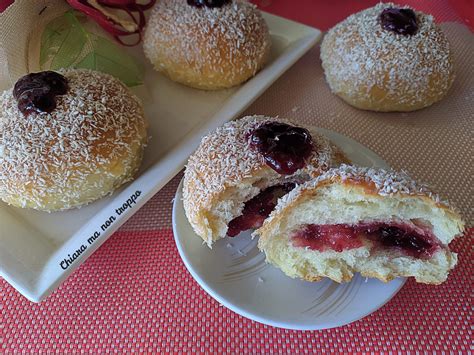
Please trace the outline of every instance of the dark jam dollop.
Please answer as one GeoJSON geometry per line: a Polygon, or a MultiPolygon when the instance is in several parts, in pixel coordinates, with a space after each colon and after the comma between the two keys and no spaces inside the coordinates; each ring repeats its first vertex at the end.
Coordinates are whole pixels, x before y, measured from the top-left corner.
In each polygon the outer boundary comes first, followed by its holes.
{"type": "Polygon", "coordinates": [[[13,90],[13,97],[17,100],[19,109],[25,116],[33,112],[52,112],[56,107],[56,96],[66,94],[68,89],[67,79],[60,74],[52,71],[45,71],[43,72],[27,74],[19,79],[16,83],[13,90]]]}
{"type": "Polygon", "coordinates": [[[201,7],[205,6],[209,8],[216,8],[224,6],[226,4],[231,3],[231,0],[187,0],[187,4],[193,6],[197,7],[201,7]]]}
{"type": "Polygon", "coordinates": [[[342,224],[330,225],[308,225],[293,234],[292,239],[292,244],[297,247],[308,247],[313,250],[323,251],[332,250],[339,252],[363,246],[363,238],[367,239],[373,242],[375,248],[394,248],[399,250],[405,254],[411,257],[425,259],[431,257],[441,246],[429,230],[409,223],[365,223],[354,226],[342,224]]]}
{"type": "Polygon", "coordinates": [[[258,150],[263,156],[267,165],[280,174],[289,175],[304,167],[313,150],[313,145],[312,138],[308,130],[283,123],[275,122],[268,122],[255,129],[250,135],[250,146],[254,149],[258,150]]]}
{"type": "Polygon", "coordinates": [[[227,235],[233,237],[237,235],[241,232],[250,229],[256,229],[262,226],[264,220],[268,217],[275,207],[279,198],[292,190],[296,185],[292,183],[288,183],[286,184],[269,187],[253,198],[251,200],[247,201],[244,207],[242,215],[233,219],[228,225],[227,235]]]}
{"type": "Polygon", "coordinates": [[[417,17],[414,11],[410,9],[390,8],[385,8],[380,15],[380,22],[383,29],[394,32],[398,34],[405,35],[411,35],[415,34],[418,29],[417,17]]]}

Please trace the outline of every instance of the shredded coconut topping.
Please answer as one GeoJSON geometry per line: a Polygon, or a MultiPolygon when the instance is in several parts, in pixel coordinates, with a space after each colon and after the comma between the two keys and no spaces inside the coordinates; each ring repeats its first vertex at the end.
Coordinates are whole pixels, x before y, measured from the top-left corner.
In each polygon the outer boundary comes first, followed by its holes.
{"type": "Polygon", "coordinates": [[[384,169],[361,167],[343,164],[336,168],[330,169],[314,179],[298,186],[280,199],[278,204],[272,214],[272,216],[277,214],[293,202],[306,190],[316,189],[321,185],[328,181],[336,183],[347,183],[358,184],[363,183],[373,187],[376,193],[382,196],[392,196],[396,194],[416,196],[425,196],[430,198],[436,203],[450,207],[446,201],[441,201],[438,195],[432,192],[427,185],[415,181],[405,172],[388,171],[384,169]]]}
{"type": "Polygon", "coordinates": [[[89,202],[111,192],[115,185],[123,183],[137,163],[137,154],[140,154],[146,140],[145,125],[141,103],[122,83],[110,75],[88,70],[69,69],[60,71],[67,79],[69,87],[67,94],[58,96],[56,109],[50,113],[32,113],[26,116],[19,111],[11,89],[2,93],[0,97],[0,199],[16,205],[41,209],[65,209],[89,202]]]}
{"type": "Polygon", "coordinates": [[[160,0],[152,11],[147,25],[144,42],[144,50],[146,55],[156,67],[157,70],[166,72],[170,66],[177,66],[174,70],[192,70],[196,76],[205,75],[207,79],[217,85],[223,80],[233,82],[245,73],[255,74],[261,67],[263,59],[268,55],[271,42],[267,26],[256,6],[244,0],[235,0],[220,7],[213,8],[189,6],[185,0],[160,0]]]}
{"type": "MultiPolygon", "coordinates": [[[[264,170],[266,175],[280,177],[278,173],[266,165],[264,158],[259,152],[251,148],[249,144],[249,134],[259,126],[267,122],[276,121],[298,126],[291,122],[285,120],[262,116],[248,116],[241,119],[227,123],[203,138],[199,147],[190,157],[186,169],[183,196],[188,213],[194,215],[202,208],[210,208],[213,197],[222,192],[228,187],[239,186],[243,179],[254,176],[258,172],[264,170]]],[[[286,178],[290,181],[294,180],[296,176],[308,175],[314,177],[327,170],[335,164],[335,156],[338,151],[327,139],[319,134],[313,129],[308,127],[312,137],[315,149],[306,166],[286,178]]]]}
{"type": "Polygon", "coordinates": [[[344,164],[338,168],[330,170],[320,176],[318,180],[321,181],[328,179],[335,181],[343,181],[373,183],[379,195],[384,196],[396,194],[415,195],[428,195],[437,202],[439,202],[439,197],[431,192],[427,185],[419,183],[414,180],[404,171],[401,172],[389,171],[381,169],[362,167],[358,167],[344,164]]]}
{"type": "Polygon", "coordinates": [[[377,88],[386,91],[387,99],[394,100],[400,104],[417,105],[428,97],[433,98],[442,96],[451,86],[453,78],[453,67],[448,41],[441,29],[436,25],[432,16],[415,11],[419,28],[413,36],[404,36],[388,30],[384,30],[380,24],[379,16],[384,9],[392,7],[403,7],[390,3],[380,3],[376,6],[352,15],[331,29],[325,37],[322,45],[321,56],[327,79],[332,91],[336,93],[343,93],[350,97],[356,98],[363,94],[366,98],[377,88]]]}

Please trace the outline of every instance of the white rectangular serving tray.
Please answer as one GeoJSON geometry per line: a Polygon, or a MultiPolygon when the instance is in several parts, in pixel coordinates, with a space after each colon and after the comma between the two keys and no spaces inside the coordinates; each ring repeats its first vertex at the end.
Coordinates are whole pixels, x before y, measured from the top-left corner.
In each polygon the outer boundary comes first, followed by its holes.
{"type": "Polygon", "coordinates": [[[197,147],[203,135],[235,117],[247,107],[266,89],[319,40],[321,34],[319,30],[272,15],[263,13],[269,26],[273,45],[271,60],[264,69],[253,78],[239,87],[215,92],[200,91],[173,82],[154,71],[141,53],[141,47],[137,47],[134,54],[145,65],[145,84],[135,91],[143,101],[149,125],[149,134],[152,138],[146,150],[141,171],[135,180],[110,196],[80,209],[50,214],[36,211],[19,209],[0,203],[0,274],[14,287],[31,301],[40,302],[55,289],[129,218],[182,169],[188,157],[197,147]],[[116,210],[125,205],[125,211],[119,215],[116,210]]]}

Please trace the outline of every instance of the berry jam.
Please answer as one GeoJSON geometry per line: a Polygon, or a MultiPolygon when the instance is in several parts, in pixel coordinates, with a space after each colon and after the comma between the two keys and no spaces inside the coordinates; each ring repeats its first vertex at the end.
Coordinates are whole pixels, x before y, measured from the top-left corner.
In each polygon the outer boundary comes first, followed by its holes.
{"type": "Polygon", "coordinates": [[[328,250],[333,250],[337,252],[341,252],[345,250],[356,248],[363,246],[361,239],[357,235],[354,229],[349,226],[341,224],[337,225],[316,225],[312,224],[304,226],[304,229],[297,231],[293,236],[293,246],[298,247],[308,247],[313,250],[323,251],[328,250]]]}
{"type": "Polygon", "coordinates": [[[250,135],[250,146],[254,149],[258,150],[263,156],[267,165],[280,174],[289,176],[305,166],[306,160],[310,157],[313,150],[313,145],[312,138],[308,130],[283,123],[275,122],[268,122],[255,129],[250,135]]]}
{"type": "Polygon", "coordinates": [[[407,255],[416,258],[426,259],[432,256],[441,246],[429,230],[410,223],[381,223],[374,222],[372,223],[364,223],[354,226],[342,224],[330,225],[307,225],[292,236],[292,245],[298,247],[309,247],[309,249],[321,251],[333,250],[339,252],[363,246],[363,240],[367,239],[373,242],[375,248],[395,248],[407,255]]]}
{"type": "Polygon", "coordinates": [[[226,4],[231,3],[231,0],[187,0],[187,4],[193,6],[197,7],[201,7],[205,6],[209,8],[216,8],[224,6],[226,4]]]}
{"type": "Polygon", "coordinates": [[[431,245],[427,239],[423,236],[418,235],[412,232],[411,233],[405,230],[395,227],[386,225],[388,226],[380,226],[374,233],[369,233],[368,235],[371,240],[376,240],[382,244],[383,246],[400,248],[404,250],[409,251],[417,255],[424,253],[431,249],[431,245]]]}
{"type": "Polygon", "coordinates": [[[60,74],[52,71],[44,71],[46,72],[32,73],[28,74],[20,78],[16,83],[13,90],[13,97],[17,100],[19,109],[25,116],[33,112],[52,112],[56,107],[56,95],[65,95],[68,89],[67,79],[60,74]]]}
{"type": "Polygon", "coordinates": [[[381,25],[383,29],[397,33],[406,36],[415,34],[418,29],[417,17],[414,11],[410,9],[391,8],[387,8],[382,11],[379,18],[381,25]]]}
{"type": "Polygon", "coordinates": [[[256,229],[262,226],[264,220],[268,217],[275,207],[279,198],[292,190],[296,185],[292,183],[286,183],[288,184],[274,186],[267,188],[258,195],[246,202],[241,216],[235,218],[229,223],[228,228],[227,235],[233,237],[237,235],[241,232],[250,229],[256,229]]]}

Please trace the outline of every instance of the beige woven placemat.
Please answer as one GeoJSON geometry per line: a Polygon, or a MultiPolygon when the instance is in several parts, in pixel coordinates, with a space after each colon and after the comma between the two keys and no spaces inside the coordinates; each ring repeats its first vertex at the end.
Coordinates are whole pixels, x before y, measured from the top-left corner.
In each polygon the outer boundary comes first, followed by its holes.
{"type": "Polygon", "coordinates": [[[442,101],[426,109],[409,113],[378,113],[360,110],[351,107],[331,93],[325,81],[319,57],[319,46],[315,47],[307,54],[250,107],[243,114],[261,114],[279,116],[333,130],[352,138],[373,150],[389,163],[395,170],[403,169],[416,178],[431,185],[438,192],[460,210],[468,224],[472,226],[474,217],[473,204],[474,146],[473,142],[474,104],[474,35],[463,25],[456,23],[446,23],[442,25],[452,45],[456,67],[456,79],[447,97],[442,101]]]}

